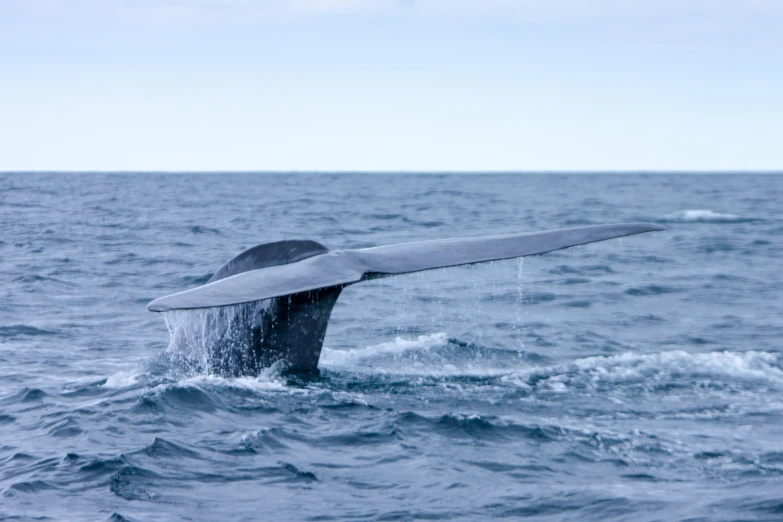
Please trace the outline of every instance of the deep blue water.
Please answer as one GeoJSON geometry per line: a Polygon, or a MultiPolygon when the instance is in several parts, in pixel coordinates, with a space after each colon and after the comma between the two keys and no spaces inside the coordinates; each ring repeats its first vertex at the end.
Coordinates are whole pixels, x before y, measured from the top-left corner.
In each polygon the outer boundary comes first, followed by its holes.
{"type": "Polygon", "coordinates": [[[103,520],[471,520],[532,517],[543,520],[782,520],[783,504],[783,175],[341,175],[1,174],[0,193],[0,519],[103,520]],[[151,299],[202,284],[227,260],[253,244],[288,238],[310,238],[337,249],[419,240],[512,232],[629,221],[665,223],[666,231],[565,250],[541,256],[372,281],[345,289],[335,309],[325,343],[320,376],[307,378],[268,372],[258,378],[229,379],[200,374],[169,352],[165,319],[144,309],[151,299]]]}

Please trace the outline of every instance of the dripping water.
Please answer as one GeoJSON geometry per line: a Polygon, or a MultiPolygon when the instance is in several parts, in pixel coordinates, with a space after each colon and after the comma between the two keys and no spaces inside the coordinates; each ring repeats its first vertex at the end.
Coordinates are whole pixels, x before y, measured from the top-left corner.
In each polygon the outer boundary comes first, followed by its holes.
{"type": "Polygon", "coordinates": [[[265,329],[262,324],[265,318],[273,315],[274,299],[267,299],[255,302],[226,306],[196,309],[172,310],[164,313],[165,322],[170,336],[167,354],[176,373],[187,375],[208,375],[231,376],[253,374],[257,369],[257,363],[253,347],[260,341],[265,329]]]}

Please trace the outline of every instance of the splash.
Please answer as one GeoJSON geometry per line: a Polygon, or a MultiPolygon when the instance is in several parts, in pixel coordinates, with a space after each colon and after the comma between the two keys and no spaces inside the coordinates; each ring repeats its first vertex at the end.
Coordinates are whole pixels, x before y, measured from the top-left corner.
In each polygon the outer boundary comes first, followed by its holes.
{"type": "Polygon", "coordinates": [[[132,387],[138,384],[140,380],[143,376],[148,375],[147,373],[141,373],[137,370],[126,370],[117,372],[107,378],[105,383],[102,385],[106,388],[119,389],[132,387]]]}
{"type": "Polygon", "coordinates": [[[421,335],[414,339],[406,339],[398,336],[394,341],[386,342],[377,345],[351,350],[325,350],[322,356],[322,361],[328,365],[340,366],[385,356],[397,357],[407,352],[416,351],[426,351],[433,348],[447,346],[449,337],[443,331],[428,335],[421,335]]]}
{"type": "Polygon", "coordinates": [[[672,213],[663,217],[660,221],[678,223],[740,223],[753,220],[739,216],[732,214],[727,214],[715,212],[707,209],[692,209],[672,213]]]}
{"type": "Polygon", "coordinates": [[[229,306],[186,310],[174,310],[165,312],[164,316],[170,337],[167,353],[175,369],[183,376],[205,375],[232,376],[255,374],[259,370],[253,347],[259,341],[258,336],[264,332],[255,322],[274,306],[272,299],[229,306]]]}

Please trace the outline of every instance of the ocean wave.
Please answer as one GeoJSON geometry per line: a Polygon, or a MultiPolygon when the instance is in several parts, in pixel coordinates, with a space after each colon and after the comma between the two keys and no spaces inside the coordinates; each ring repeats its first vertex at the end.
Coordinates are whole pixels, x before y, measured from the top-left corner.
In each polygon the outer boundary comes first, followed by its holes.
{"type": "Polygon", "coordinates": [[[21,390],[6,397],[2,397],[2,401],[10,404],[19,403],[26,403],[41,402],[50,395],[43,390],[38,388],[28,388],[26,387],[21,390]]]}
{"type": "Polygon", "coordinates": [[[289,446],[281,441],[291,439],[290,435],[284,430],[277,428],[268,428],[260,428],[249,433],[242,434],[239,444],[245,451],[255,453],[274,453],[279,454],[288,450],[289,446]]]}
{"type": "Polygon", "coordinates": [[[22,336],[32,337],[35,336],[54,335],[58,333],[58,332],[51,330],[47,330],[24,324],[12,324],[0,326],[0,338],[4,337],[9,338],[14,338],[22,336]]]}
{"type": "Polygon", "coordinates": [[[145,390],[144,397],[155,402],[159,401],[198,405],[202,405],[209,409],[214,408],[214,402],[225,397],[223,392],[230,391],[247,391],[258,394],[276,393],[299,394],[307,392],[299,388],[290,387],[280,374],[271,368],[256,377],[227,378],[215,375],[201,375],[184,378],[175,382],[163,382],[145,390]]]}
{"type": "Polygon", "coordinates": [[[53,485],[41,480],[35,480],[33,481],[27,481],[17,482],[11,485],[6,492],[6,495],[12,496],[15,493],[37,493],[48,490],[58,489],[53,485]]]}
{"type": "Polygon", "coordinates": [[[506,376],[504,378],[524,387],[534,387],[563,392],[572,389],[586,388],[594,389],[609,385],[634,385],[655,386],[685,379],[692,381],[697,378],[713,380],[720,379],[728,381],[752,381],[775,385],[783,385],[783,371],[777,354],[757,351],[737,352],[726,351],[703,353],[690,353],[679,350],[650,354],[640,354],[629,352],[612,356],[597,356],[580,359],[562,365],[532,368],[506,376]]]}
{"type": "Polygon", "coordinates": [[[151,487],[156,479],[161,480],[160,475],[146,469],[137,466],[127,465],[122,468],[113,475],[110,482],[110,491],[117,496],[127,500],[154,500],[158,495],[151,491],[151,487]]]}
{"type": "Polygon", "coordinates": [[[158,459],[180,459],[185,458],[203,460],[203,457],[197,452],[188,448],[183,445],[177,444],[160,437],[155,437],[151,444],[133,453],[135,454],[144,455],[158,459]]]}

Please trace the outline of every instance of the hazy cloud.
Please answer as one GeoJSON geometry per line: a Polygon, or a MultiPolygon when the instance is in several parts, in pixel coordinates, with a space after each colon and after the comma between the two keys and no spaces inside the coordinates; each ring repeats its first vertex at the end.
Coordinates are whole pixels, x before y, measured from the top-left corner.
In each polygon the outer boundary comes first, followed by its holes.
{"type": "Polygon", "coordinates": [[[290,19],[301,17],[344,15],[449,17],[477,16],[508,17],[524,20],[564,20],[594,18],[638,18],[680,16],[730,19],[783,14],[783,3],[778,0],[745,0],[741,2],[728,2],[724,0],[642,0],[631,2],[624,0],[301,0],[5,0],[17,10],[45,15],[69,14],[99,16],[119,16],[158,21],[235,19],[256,21],[290,19]]]}

